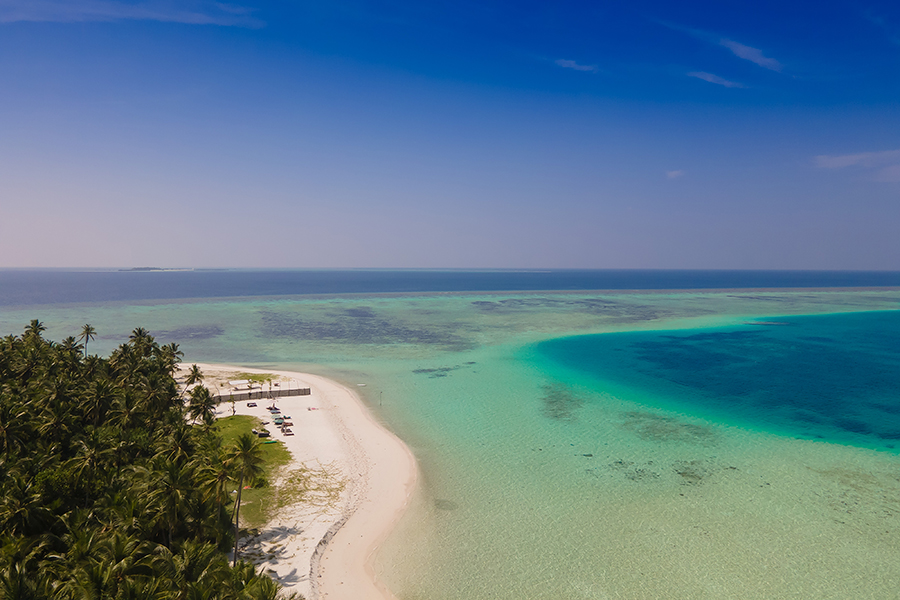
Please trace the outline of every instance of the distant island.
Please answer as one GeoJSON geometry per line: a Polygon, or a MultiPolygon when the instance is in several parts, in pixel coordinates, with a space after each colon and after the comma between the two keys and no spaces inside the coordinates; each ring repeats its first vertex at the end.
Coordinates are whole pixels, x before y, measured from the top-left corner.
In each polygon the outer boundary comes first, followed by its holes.
{"type": "Polygon", "coordinates": [[[132,267],[134,268],[119,269],[120,272],[151,272],[174,271],[192,271],[195,269],[187,268],[171,268],[149,267],[132,267]]]}

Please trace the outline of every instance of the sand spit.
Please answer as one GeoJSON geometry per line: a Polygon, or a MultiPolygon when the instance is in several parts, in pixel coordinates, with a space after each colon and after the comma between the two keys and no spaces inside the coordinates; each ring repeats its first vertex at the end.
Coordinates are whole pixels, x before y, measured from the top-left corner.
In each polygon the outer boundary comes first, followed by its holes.
{"type": "MultiPolygon", "coordinates": [[[[254,536],[242,539],[241,552],[284,586],[286,592],[298,592],[310,600],[373,600],[394,599],[394,595],[375,577],[374,554],[401,516],[418,481],[415,459],[407,447],[375,419],[354,391],[332,380],[311,374],[198,363],[204,375],[204,383],[214,395],[238,388],[246,389],[246,384],[228,384],[239,379],[235,373],[266,373],[274,375],[273,389],[310,387],[311,395],[281,397],[274,401],[285,417],[291,417],[293,436],[284,435],[272,422],[265,428],[290,451],[292,459],[270,483],[275,491],[270,521],[254,536]],[[295,491],[301,487],[305,490],[302,496],[295,491]]],[[[272,401],[258,400],[253,407],[245,401],[219,404],[217,416],[251,415],[271,422],[267,408],[272,401]]],[[[185,363],[182,376],[191,364],[185,363]]]]}

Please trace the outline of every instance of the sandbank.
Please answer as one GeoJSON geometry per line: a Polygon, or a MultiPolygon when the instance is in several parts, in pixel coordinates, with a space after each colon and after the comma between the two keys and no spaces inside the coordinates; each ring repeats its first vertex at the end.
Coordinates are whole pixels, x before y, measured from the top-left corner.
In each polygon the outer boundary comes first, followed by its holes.
{"type": "MultiPolygon", "coordinates": [[[[258,534],[241,539],[241,553],[282,585],[286,592],[298,592],[309,600],[391,600],[396,597],[377,578],[374,568],[374,554],[401,516],[416,485],[418,474],[415,459],[405,444],[376,420],[354,390],[327,378],[305,373],[247,368],[229,365],[197,363],[204,375],[204,383],[212,393],[226,395],[234,387],[227,382],[234,381],[236,373],[268,373],[276,376],[277,388],[310,388],[311,394],[279,397],[274,401],[284,416],[291,416],[293,436],[284,435],[273,423],[266,426],[273,439],[283,442],[291,454],[291,463],[279,470],[284,473],[270,482],[279,491],[288,484],[291,474],[303,469],[319,480],[324,491],[287,504],[280,498],[270,519],[258,534]]],[[[273,401],[257,400],[252,408],[247,401],[219,403],[216,416],[251,415],[271,422],[267,408],[273,401]]],[[[182,363],[182,376],[193,363],[182,363]]]]}

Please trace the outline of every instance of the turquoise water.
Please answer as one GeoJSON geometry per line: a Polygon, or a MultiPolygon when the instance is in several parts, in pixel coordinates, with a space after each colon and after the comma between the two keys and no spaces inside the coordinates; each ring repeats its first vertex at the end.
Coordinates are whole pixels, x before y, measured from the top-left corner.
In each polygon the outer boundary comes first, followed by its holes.
{"type": "Polygon", "coordinates": [[[599,388],[606,382],[618,383],[657,397],[659,403],[689,412],[704,414],[717,419],[803,437],[895,450],[900,442],[900,311],[769,318],[737,326],[690,330],[641,332],[569,337],[543,342],[538,346],[541,353],[560,364],[595,378],[599,388]]]}
{"type": "MultiPolygon", "coordinates": [[[[824,372],[853,367],[849,381],[873,376],[882,358],[860,338],[838,351],[830,341],[807,339],[798,355],[787,337],[813,323],[809,337],[835,339],[815,319],[835,323],[833,313],[855,312],[860,319],[890,319],[900,304],[900,291],[868,290],[726,292],[361,295],[326,297],[231,298],[29,306],[0,309],[0,335],[19,333],[32,317],[43,320],[52,339],[75,335],[86,322],[100,332],[90,351],[106,353],[141,325],[165,341],[179,341],[189,361],[227,362],[249,366],[309,370],[359,387],[375,413],[409,445],[419,460],[423,481],[409,512],[377,557],[378,574],[402,600],[426,599],[693,598],[895,598],[900,563],[900,459],[882,435],[893,431],[886,421],[842,439],[834,417],[817,435],[790,430],[789,421],[760,421],[758,410],[733,411],[671,393],[667,385],[689,390],[691,355],[721,354],[722,367],[756,349],[752,360],[777,366],[784,356],[816,356],[802,349],[828,346],[837,353],[824,372]],[[630,376],[550,358],[546,347],[602,332],[600,340],[641,339],[617,365],[643,365],[630,376]],[[759,331],[743,341],[725,335],[709,347],[702,336],[759,331]],[[753,321],[797,322],[791,325],[744,325],[753,321]]],[[[701,378],[709,398],[727,389],[730,376],[710,366],[701,378]]],[[[871,406],[846,418],[867,420],[871,406]]],[[[820,384],[810,379],[793,385],[799,390],[820,384]]]]}

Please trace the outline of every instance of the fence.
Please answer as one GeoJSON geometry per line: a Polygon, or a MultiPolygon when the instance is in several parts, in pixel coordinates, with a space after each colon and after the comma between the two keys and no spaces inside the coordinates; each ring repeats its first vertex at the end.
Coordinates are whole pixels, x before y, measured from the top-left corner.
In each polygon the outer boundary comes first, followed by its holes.
{"type": "Polygon", "coordinates": [[[240,401],[275,398],[289,396],[303,396],[311,394],[311,388],[298,388],[280,389],[269,390],[255,390],[216,395],[212,397],[217,403],[222,402],[240,401]]]}

